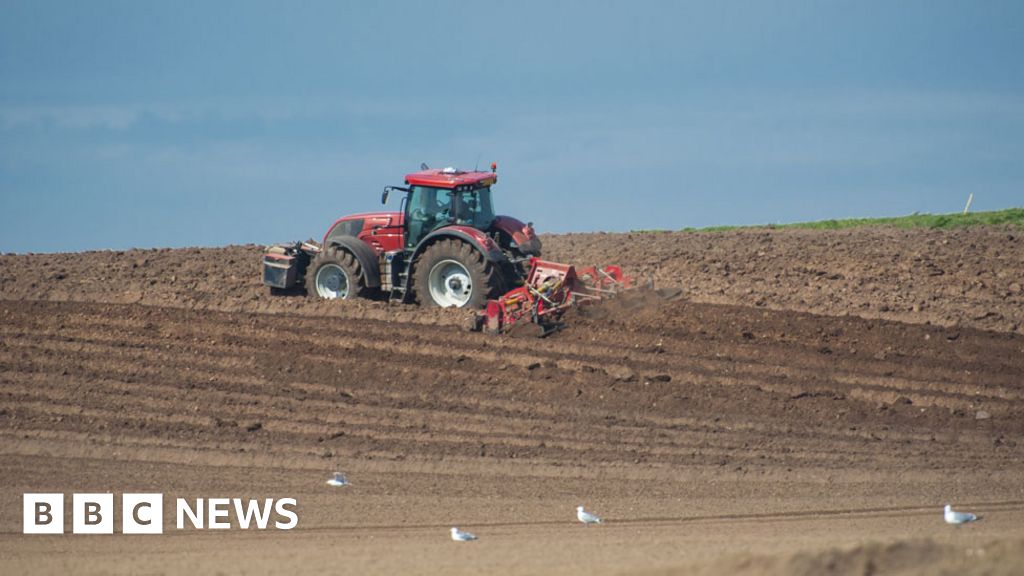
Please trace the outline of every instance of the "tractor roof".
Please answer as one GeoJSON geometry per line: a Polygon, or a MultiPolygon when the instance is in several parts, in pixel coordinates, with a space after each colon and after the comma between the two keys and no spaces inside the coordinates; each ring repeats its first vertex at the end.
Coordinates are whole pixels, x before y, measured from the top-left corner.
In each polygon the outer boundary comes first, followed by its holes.
{"type": "Polygon", "coordinates": [[[428,169],[406,175],[405,182],[409,185],[415,185],[450,189],[458,187],[467,186],[474,188],[492,185],[496,182],[496,174],[492,172],[476,171],[460,171],[453,168],[445,168],[443,169],[428,169]]]}

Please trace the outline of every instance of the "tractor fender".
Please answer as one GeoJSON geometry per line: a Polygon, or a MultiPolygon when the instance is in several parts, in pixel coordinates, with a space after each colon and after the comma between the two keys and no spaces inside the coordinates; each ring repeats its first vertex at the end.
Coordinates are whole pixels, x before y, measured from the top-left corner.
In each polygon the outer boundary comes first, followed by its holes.
{"type": "Polygon", "coordinates": [[[443,238],[456,238],[465,242],[472,246],[482,254],[489,261],[495,263],[501,263],[507,260],[500,247],[490,236],[479,230],[471,227],[454,225],[442,228],[434,231],[427,235],[416,247],[409,262],[414,262],[426,247],[443,238]]]}
{"type": "Polygon", "coordinates": [[[532,223],[528,225],[517,219],[512,217],[499,215],[494,218],[491,227],[492,230],[497,230],[511,238],[517,245],[520,252],[526,255],[541,256],[541,240],[537,237],[532,225],[532,223]]]}
{"type": "Polygon", "coordinates": [[[369,288],[380,288],[381,284],[380,277],[380,267],[379,258],[376,252],[368,245],[354,236],[346,236],[340,235],[329,238],[330,245],[335,246],[352,253],[355,258],[359,261],[364,277],[365,286],[369,288]]]}

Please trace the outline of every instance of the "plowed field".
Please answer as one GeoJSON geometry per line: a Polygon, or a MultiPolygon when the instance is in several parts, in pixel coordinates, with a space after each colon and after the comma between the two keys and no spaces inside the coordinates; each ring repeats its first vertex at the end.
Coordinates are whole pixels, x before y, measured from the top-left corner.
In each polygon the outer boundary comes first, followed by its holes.
{"type": "Polygon", "coordinates": [[[1024,249],[1019,229],[992,227],[947,232],[866,228],[838,232],[758,230],[723,233],[592,234],[545,237],[546,257],[581,264],[617,262],[656,286],[571,315],[566,329],[544,340],[464,332],[467,313],[370,302],[313,302],[300,296],[272,297],[259,285],[257,246],[0,257],[0,557],[10,573],[272,573],[421,574],[1020,573],[1024,561],[1024,249]],[[72,492],[159,492],[168,497],[297,498],[299,523],[295,530],[174,530],[174,509],[165,509],[165,536],[22,535],[22,493],[31,493],[72,492]],[[954,528],[942,522],[941,507],[948,502],[984,516],[979,523],[954,528]],[[579,503],[606,519],[603,526],[582,526],[574,521],[579,503]],[[452,525],[478,534],[478,543],[453,543],[447,536],[452,525]],[[323,484],[333,470],[345,471],[353,485],[337,490],[323,484]]]}

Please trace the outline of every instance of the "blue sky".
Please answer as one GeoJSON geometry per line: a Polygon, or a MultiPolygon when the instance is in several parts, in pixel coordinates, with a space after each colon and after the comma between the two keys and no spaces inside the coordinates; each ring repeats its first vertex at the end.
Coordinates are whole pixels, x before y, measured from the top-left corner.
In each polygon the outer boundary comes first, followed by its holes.
{"type": "Polygon", "coordinates": [[[649,229],[958,211],[973,191],[976,211],[1024,205],[1024,7],[1020,1],[536,2],[59,2],[0,1],[0,251],[74,251],[87,249],[264,243],[321,236],[336,215],[379,209],[379,191],[420,165],[471,167],[499,163],[498,211],[535,222],[541,232],[649,229]]]}

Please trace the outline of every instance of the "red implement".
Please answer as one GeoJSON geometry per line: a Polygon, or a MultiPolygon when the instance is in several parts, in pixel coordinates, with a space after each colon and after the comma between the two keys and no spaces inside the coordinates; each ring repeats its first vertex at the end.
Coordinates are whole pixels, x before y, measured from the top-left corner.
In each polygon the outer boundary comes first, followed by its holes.
{"type": "Polygon", "coordinates": [[[545,261],[535,257],[530,259],[530,270],[524,285],[514,289],[497,299],[488,301],[485,310],[479,313],[474,324],[474,329],[496,333],[509,330],[514,325],[529,322],[541,327],[539,336],[543,337],[561,328],[560,318],[565,311],[573,306],[584,305],[609,297],[622,290],[632,287],[633,278],[624,276],[620,266],[607,266],[602,269],[590,267],[577,271],[575,266],[545,261]]]}

